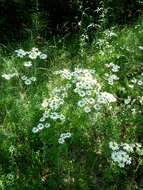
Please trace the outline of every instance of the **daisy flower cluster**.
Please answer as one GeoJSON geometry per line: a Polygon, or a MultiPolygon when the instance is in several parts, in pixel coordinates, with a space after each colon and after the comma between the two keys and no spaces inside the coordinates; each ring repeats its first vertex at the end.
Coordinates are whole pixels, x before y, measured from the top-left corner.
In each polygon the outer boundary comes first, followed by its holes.
{"type": "Polygon", "coordinates": [[[69,132],[65,133],[63,133],[61,134],[59,139],[58,140],[59,144],[63,144],[65,141],[65,139],[70,138],[72,134],[69,132]]]}
{"type": "Polygon", "coordinates": [[[17,52],[17,57],[18,57],[22,58],[26,56],[31,59],[34,60],[38,58],[41,59],[45,60],[43,59],[47,59],[47,55],[43,53],[40,51],[38,50],[40,49],[33,47],[35,48],[33,48],[29,51],[24,51],[23,49],[15,50],[16,54],[17,52]]]}
{"type": "MultiPolygon", "coordinates": [[[[54,71],[53,74],[58,76],[58,81],[60,77],[60,79],[63,85],[59,87],[53,88],[51,89],[51,93],[49,98],[43,100],[42,104],[41,105],[41,109],[44,110],[43,114],[39,121],[38,125],[32,129],[33,133],[36,133],[40,131],[45,128],[48,128],[47,125],[51,126],[53,120],[54,121],[58,121],[56,120],[65,121],[66,117],[65,116],[62,112],[62,107],[65,103],[68,96],[68,92],[73,92],[76,98],[75,102],[75,106],[82,108],[82,110],[86,113],[88,113],[92,111],[92,109],[98,111],[100,110],[103,104],[108,104],[112,102],[116,102],[116,98],[111,94],[107,92],[101,92],[101,86],[99,82],[98,83],[97,78],[95,74],[95,70],[89,69],[87,69],[75,68],[73,72],[70,72],[72,71],[66,69],[62,70],[54,71]],[[45,123],[46,121],[46,125],[45,127],[45,123]]],[[[63,133],[59,138],[58,142],[60,143],[58,144],[63,144],[65,141],[65,139],[70,137],[72,133],[63,133]]]]}
{"type": "Polygon", "coordinates": [[[31,85],[31,83],[36,81],[36,77],[32,77],[28,78],[27,76],[23,75],[22,77],[21,75],[21,80],[23,80],[24,84],[27,85],[31,85]]]}
{"type": "Polygon", "coordinates": [[[105,80],[107,80],[109,85],[113,85],[115,83],[113,82],[119,80],[119,76],[118,78],[115,74],[111,74],[105,73],[105,77],[107,77],[107,79],[105,80]]]}
{"type": "Polygon", "coordinates": [[[106,64],[104,65],[108,68],[111,68],[111,71],[114,72],[118,72],[120,68],[120,66],[116,65],[115,64],[111,62],[112,63],[106,64]]]}
{"type": "Polygon", "coordinates": [[[65,116],[64,115],[57,112],[57,111],[61,106],[62,105],[64,104],[64,100],[61,98],[57,96],[47,99],[45,99],[41,105],[43,109],[44,108],[45,109],[44,114],[43,112],[41,119],[40,117],[39,122],[36,128],[35,126],[32,130],[33,133],[36,133],[40,131],[45,128],[48,128],[52,125],[49,123],[47,123],[47,119],[50,120],[48,119],[54,120],[54,121],[59,119],[60,120],[65,120],[65,116]]]}
{"type": "Polygon", "coordinates": [[[108,84],[112,85],[115,83],[113,82],[119,80],[119,77],[113,73],[117,73],[119,71],[120,67],[120,66],[117,65],[111,62],[112,63],[106,64],[105,63],[106,68],[109,68],[112,73],[110,74],[106,73],[104,74],[106,78],[107,76],[106,80],[108,81],[108,84]]]}
{"type": "Polygon", "coordinates": [[[26,61],[28,62],[24,62],[23,65],[26,67],[31,67],[32,66],[32,62],[30,61],[26,61]]]}
{"type": "Polygon", "coordinates": [[[130,153],[133,153],[134,152],[133,147],[134,149],[134,145],[132,145],[125,143],[120,143],[120,144],[116,142],[109,142],[109,148],[113,151],[111,155],[112,160],[117,163],[119,167],[123,168],[127,165],[130,165],[132,160],[131,156],[130,158],[130,153]]]}
{"type": "MultiPolygon", "coordinates": [[[[35,48],[33,48],[29,51],[24,51],[23,49],[15,50],[16,54],[17,52],[17,57],[23,58],[24,57],[28,58],[32,60],[34,60],[38,58],[41,59],[47,59],[47,55],[42,53],[43,52],[39,51],[39,49],[34,47],[35,48]]],[[[36,77],[28,77],[24,75],[22,77],[21,75],[21,80],[23,81],[25,85],[30,85],[34,82],[36,81],[36,77]]],[[[23,64],[23,66],[28,68],[32,67],[32,61],[25,61],[23,64]]]]}
{"type": "MultiPolygon", "coordinates": [[[[35,48],[33,48],[29,51],[24,51],[23,49],[15,50],[15,52],[17,55],[17,57],[21,58],[25,58],[23,57],[29,58],[33,60],[38,59],[36,58],[43,59],[41,60],[47,59],[47,55],[43,53],[40,51],[38,50],[40,49],[33,47],[35,48]]],[[[17,77],[20,76],[21,80],[25,83],[23,84],[29,85],[36,81],[36,77],[27,77],[27,76],[16,73],[13,73],[9,74],[4,74],[1,76],[7,80],[9,80],[14,77],[17,76],[17,77]]],[[[32,61],[25,61],[23,64],[23,66],[28,68],[32,66],[32,61]]]]}
{"type": "Polygon", "coordinates": [[[48,99],[45,99],[42,104],[42,107],[46,108],[49,107],[49,109],[53,110],[57,110],[62,104],[63,106],[64,100],[63,99],[57,96],[53,97],[52,97],[48,99]]]}
{"type": "Polygon", "coordinates": [[[133,78],[131,81],[132,84],[128,86],[130,87],[134,87],[134,85],[137,85],[142,86],[143,84],[143,74],[142,72],[138,78],[133,78]]]}
{"type": "Polygon", "coordinates": [[[73,86],[70,84],[65,84],[64,88],[63,86],[58,88],[57,87],[53,89],[51,93],[54,95],[56,94],[60,97],[63,98],[67,98],[68,96],[67,90],[71,88],[73,86]]]}
{"type": "Polygon", "coordinates": [[[4,74],[1,76],[7,80],[11,80],[10,79],[16,76],[17,78],[19,76],[18,73],[14,73],[10,74],[4,74]]]}
{"type": "Polygon", "coordinates": [[[45,128],[49,128],[51,126],[50,123],[44,123],[46,124],[40,123],[36,126],[38,127],[33,127],[32,131],[33,133],[37,133],[45,128]]]}
{"type": "Polygon", "coordinates": [[[78,100],[77,105],[81,108],[83,108],[84,112],[88,113],[92,111],[92,109],[96,110],[97,111],[101,109],[101,105],[104,104],[106,104],[117,101],[116,100],[116,99],[112,94],[105,92],[101,92],[101,86],[99,82],[97,80],[95,76],[96,71],[91,69],[87,69],[75,68],[76,69],[72,72],[68,71],[70,70],[65,70],[55,71],[54,74],[57,75],[61,74],[60,75],[63,81],[65,79],[72,83],[68,84],[70,87],[72,86],[73,91],[78,95],[80,99],[78,100]]]}

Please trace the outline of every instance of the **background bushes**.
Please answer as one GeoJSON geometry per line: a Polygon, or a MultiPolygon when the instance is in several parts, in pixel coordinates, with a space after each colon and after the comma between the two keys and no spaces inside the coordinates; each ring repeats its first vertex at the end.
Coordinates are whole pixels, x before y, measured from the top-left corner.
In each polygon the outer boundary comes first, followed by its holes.
{"type": "Polygon", "coordinates": [[[25,36],[24,32],[26,27],[30,26],[32,22],[31,17],[32,13],[33,15],[33,10],[32,3],[29,1],[13,1],[15,0],[7,1],[1,0],[0,3],[0,41],[2,42],[6,42],[12,40],[16,40],[25,38],[25,36]]]}
{"type": "Polygon", "coordinates": [[[79,0],[32,0],[28,1],[24,0],[0,0],[0,42],[6,42],[10,40],[19,40],[27,38],[30,30],[32,31],[37,29],[40,35],[44,37],[47,37],[55,35],[64,35],[67,33],[71,33],[79,31],[79,29],[85,29],[88,25],[93,24],[97,27],[101,26],[107,27],[114,24],[124,24],[132,21],[137,18],[141,11],[143,6],[143,2],[138,0],[123,0],[119,1],[115,0],[79,0]],[[41,28],[38,24],[43,26],[41,28]],[[35,17],[36,13],[38,15],[35,17]]]}

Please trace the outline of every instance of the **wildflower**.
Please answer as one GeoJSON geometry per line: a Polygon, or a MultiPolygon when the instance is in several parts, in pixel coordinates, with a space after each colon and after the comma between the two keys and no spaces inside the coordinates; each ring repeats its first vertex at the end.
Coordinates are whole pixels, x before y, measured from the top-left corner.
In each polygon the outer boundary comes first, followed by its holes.
{"type": "Polygon", "coordinates": [[[114,152],[111,154],[111,159],[112,157],[113,161],[117,162],[118,160],[118,152],[114,152]]]}
{"type": "Polygon", "coordinates": [[[133,152],[133,149],[131,145],[130,147],[130,145],[126,143],[124,143],[120,144],[124,147],[122,148],[128,152],[133,152]]]}
{"type": "Polygon", "coordinates": [[[71,137],[71,133],[67,132],[66,134],[66,138],[67,138],[71,137]]]}
{"type": "Polygon", "coordinates": [[[49,101],[49,106],[51,109],[55,109],[55,110],[59,108],[61,104],[62,105],[64,103],[63,99],[58,97],[52,97],[54,98],[50,98],[49,101]]]}
{"type": "Polygon", "coordinates": [[[45,128],[49,128],[51,126],[50,123],[46,123],[45,126],[45,128]]]}
{"type": "Polygon", "coordinates": [[[50,118],[54,120],[58,119],[59,117],[59,116],[56,112],[52,112],[50,115],[50,118]]]}
{"type": "Polygon", "coordinates": [[[78,101],[77,105],[80,107],[84,107],[85,106],[85,102],[83,101],[78,101]]]}
{"type": "Polygon", "coordinates": [[[30,80],[34,82],[36,81],[36,77],[31,77],[30,80]]]}
{"type": "Polygon", "coordinates": [[[143,46],[139,46],[137,47],[141,50],[143,50],[143,46]]]}
{"type": "Polygon", "coordinates": [[[130,81],[135,84],[137,83],[137,79],[134,78],[130,81]]]}
{"type": "Polygon", "coordinates": [[[40,130],[38,128],[34,127],[32,130],[33,133],[36,133],[40,130]]]}
{"type": "MultiPolygon", "coordinates": [[[[44,118],[49,118],[50,115],[49,113],[49,111],[45,111],[43,115],[44,118]]],[[[48,107],[46,106],[46,107],[48,107]]],[[[46,102],[47,103],[47,102],[46,102]]],[[[46,104],[45,105],[46,105],[46,104]]]]}
{"type": "Polygon", "coordinates": [[[97,104],[96,104],[92,107],[97,111],[98,111],[102,108],[97,104]]]}
{"type": "Polygon", "coordinates": [[[98,103],[100,104],[104,104],[108,103],[106,98],[105,98],[101,96],[99,96],[97,100],[98,103]]]}
{"type": "Polygon", "coordinates": [[[62,144],[66,141],[62,138],[59,138],[58,142],[60,143],[58,144],[62,144]]]}
{"type": "Polygon", "coordinates": [[[9,74],[4,74],[1,76],[7,80],[9,80],[13,77],[9,74]]]}
{"type": "Polygon", "coordinates": [[[114,65],[112,69],[110,69],[114,72],[118,72],[120,67],[118,65],[114,65]]]}
{"type": "Polygon", "coordinates": [[[140,79],[138,82],[138,85],[143,85],[143,83],[140,79]]]}
{"type": "Polygon", "coordinates": [[[88,107],[84,107],[84,111],[87,113],[91,112],[91,109],[88,107]]]}
{"type": "Polygon", "coordinates": [[[31,59],[36,59],[37,57],[37,53],[33,52],[30,52],[29,57],[31,59]]]}
{"type": "Polygon", "coordinates": [[[116,98],[110,93],[106,92],[102,92],[101,95],[102,97],[106,98],[106,99],[109,103],[114,102],[116,102],[116,98]]]}
{"type": "Polygon", "coordinates": [[[47,105],[49,105],[47,100],[44,100],[42,104],[40,105],[45,108],[49,106],[47,105]]]}
{"type": "Polygon", "coordinates": [[[20,78],[23,80],[27,80],[28,78],[24,75],[20,78]]]}
{"type": "Polygon", "coordinates": [[[134,86],[132,85],[127,85],[131,88],[134,88],[134,86]]]}
{"type": "Polygon", "coordinates": [[[24,80],[26,81],[24,82],[26,85],[30,85],[31,84],[31,80],[30,79],[26,79],[28,80],[24,80]]]}
{"type": "Polygon", "coordinates": [[[43,118],[39,118],[41,119],[38,121],[43,122],[45,121],[45,117],[41,117],[43,118]]]}
{"type": "Polygon", "coordinates": [[[92,94],[93,93],[89,90],[87,90],[86,93],[86,95],[91,96],[92,94]]]}
{"type": "Polygon", "coordinates": [[[38,129],[41,130],[45,127],[44,126],[42,123],[39,123],[37,126],[38,129]]]}
{"type": "Polygon", "coordinates": [[[128,98],[124,100],[125,105],[126,104],[129,104],[131,101],[131,97],[129,95],[128,98]]]}
{"type": "Polygon", "coordinates": [[[26,62],[25,61],[23,65],[26,67],[31,67],[32,66],[32,62],[30,61],[26,62]]]}
{"type": "Polygon", "coordinates": [[[20,50],[15,50],[16,54],[17,52],[17,57],[23,58],[27,53],[22,49],[18,49],[20,50]]]}
{"type": "Polygon", "coordinates": [[[79,96],[84,97],[86,95],[84,91],[80,91],[78,92],[79,96]]]}
{"type": "Polygon", "coordinates": [[[30,53],[34,53],[38,56],[40,56],[41,52],[40,53],[39,49],[34,47],[34,49],[33,47],[29,53],[30,55],[30,53]]]}
{"type": "Polygon", "coordinates": [[[110,66],[110,64],[105,64],[105,65],[108,69],[110,66]]]}
{"type": "Polygon", "coordinates": [[[65,116],[64,115],[61,115],[60,114],[59,119],[64,120],[65,120],[65,116]]]}
{"type": "Polygon", "coordinates": [[[7,80],[9,80],[15,76],[18,76],[18,73],[14,73],[10,74],[4,74],[1,76],[7,80]]]}
{"type": "Polygon", "coordinates": [[[109,142],[109,148],[111,148],[113,150],[118,150],[119,148],[119,147],[118,143],[114,142],[109,142]]]}
{"type": "Polygon", "coordinates": [[[125,167],[125,163],[123,162],[119,162],[118,166],[121,168],[124,168],[125,167]]]}
{"type": "Polygon", "coordinates": [[[59,144],[63,144],[64,143],[66,138],[70,138],[71,137],[71,133],[69,132],[65,133],[62,133],[60,136],[59,141],[58,139],[59,144]]]}
{"type": "Polygon", "coordinates": [[[87,100],[89,104],[94,104],[95,102],[94,98],[90,98],[87,100]]]}
{"type": "Polygon", "coordinates": [[[47,55],[45,54],[40,54],[39,57],[41,59],[47,59],[47,55]]]}

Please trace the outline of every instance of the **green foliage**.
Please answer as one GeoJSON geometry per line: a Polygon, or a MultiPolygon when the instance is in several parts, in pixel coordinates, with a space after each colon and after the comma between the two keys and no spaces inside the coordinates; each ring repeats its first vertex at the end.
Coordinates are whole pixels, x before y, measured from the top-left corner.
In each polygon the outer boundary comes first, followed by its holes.
{"type": "MultiPolygon", "coordinates": [[[[37,23],[37,15],[33,15],[33,26],[31,39],[24,43],[14,45],[1,48],[0,55],[1,66],[0,69],[0,92],[1,96],[0,103],[0,186],[1,190],[15,190],[24,189],[33,190],[37,189],[46,190],[64,190],[91,190],[95,189],[100,190],[142,190],[142,185],[143,165],[142,128],[143,120],[142,116],[143,94],[142,90],[143,84],[142,64],[143,38],[142,28],[143,26],[142,16],[136,24],[130,26],[126,26],[121,29],[117,26],[98,30],[96,38],[93,39],[92,43],[89,43],[92,32],[87,29],[81,28],[82,35],[72,39],[69,44],[65,44],[65,39],[50,43],[49,41],[38,45],[36,37],[43,30],[41,27],[41,22],[37,23]],[[106,92],[111,99],[106,103],[97,103],[101,110],[95,109],[90,104],[88,108],[80,107],[79,101],[83,99],[75,89],[77,82],[73,80],[73,76],[80,81],[84,80],[92,82],[96,79],[93,92],[87,96],[97,100],[99,95],[106,92]],[[43,114],[50,109],[51,113],[53,108],[49,106],[55,96],[60,98],[60,106],[54,112],[64,115],[65,119],[54,119],[48,116],[46,120],[40,123],[49,122],[51,127],[45,127],[37,132],[33,132],[33,128],[38,126],[39,122],[43,114]],[[111,156],[114,151],[115,145],[120,147],[117,152],[123,151],[127,153],[132,162],[121,167],[111,156]],[[74,72],[75,68],[88,69],[83,76],[74,72]],[[60,140],[62,133],[72,133],[62,141],[60,140]],[[131,151],[123,149],[123,143],[130,147],[131,151]],[[27,82],[32,77],[36,77],[36,81],[27,82]],[[61,73],[55,74],[55,71],[64,71],[64,74],[61,73]],[[44,99],[50,100],[47,107],[44,99]],[[110,142],[118,143],[111,147],[110,142]],[[17,52],[13,51],[20,48],[24,49],[17,52]],[[36,46],[40,49],[31,49],[36,46]],[[64,104],[61,103],[64,98],[64,104]],[[18,53],[21,57],[17,57],[18,53]],[[24,79],[25,76],[29,78],[24,79]],[[60,90],[60,92],[54,90],[60,90]]],[[[103,18],[103,25],[106,23],[103,18]]],[[[75,3],[80,3],[80,1],[75,1],[75,3]]]]}
{"type": "Polygon", "coordinates": [[[72,0],[74,1],[68,0],[32,0],[28,1],[24,0],[1,0],[0,7],[1,10],[0,15],[1,18],[0,23],[0,43],[7,43],[12,40],[14,41],[21,40],[21,39],[26,40],[29,38],[39,41],[38,40],[43,38],[47,38],[60,35],[61,36],[70,35],[74,33],[87,33],[93,40],[92,33],[100,30],[101,31],[110,26],[116,24],[122,24],[131,23],[136,20],[141,13],[142,8],[143,4],[142,1],[136,0],[124,0],[120,1],[102,0],[72,0]]]}

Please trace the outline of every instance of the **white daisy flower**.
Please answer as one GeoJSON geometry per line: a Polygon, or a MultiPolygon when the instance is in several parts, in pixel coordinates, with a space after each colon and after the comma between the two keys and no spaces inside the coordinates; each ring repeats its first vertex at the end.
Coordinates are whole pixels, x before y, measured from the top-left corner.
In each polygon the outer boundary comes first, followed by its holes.
{"type": "Polygon", "coordinates": [[[47,55],[45,54],[40,54],[39,57],[41,59],[47,59],[47,55]]]}
{"type": "Polygon", "coordinates": [[[51,124],[50,126],[50,123],[46,123],[45,126],[45,128],[50,128],[51,124]]]}
{"type": "Polygon", "coordinates": [[[49,104],[47,100],[44,100],[42,104],[40,105],[45,108],[48,107],[49,104]]]}
{"type": "Polygon", "coordinates": [[[84,97],[86,95],[84,91],[79,91],[78,94],[80,97],[84,97]]]}
{"type": "Polygon", "coordinates": [[[40,130],[38,128],[34,127],[32,130],[33,133],[36,133],[40,130]]]}
{"type": "Polygon", "coordinates": [[[140,79],[138,82],[138,85],[143,85],[143,83],[140,79]]]}
{"type": "Polygon", "coordinates": [[[84,106],[84,111],[87,113],[91,112],[91,109],[90,108],[86,106],[85,108],[84,106]]]}
{"type": "Polygon", "coordinates": [[[41,117],[39,121],[42,122],[46,121],[45,120],[45,117],[41,117]]]}
{"type": "Polygon", "coordinates": [[[42,123],[39,123],[37,126],[38,129],[41,130],[45,127],[44,126],[42,123]]]}
{"type": "Polygon", "coordinates": [[[92,107],[97,111],[98,111],[102,108],[97,104],[96,104],[92,107]]]}
{"type": "Polygon", "coordinates": [[[62,138],[59,138],[58,140],[59,144],[62,144],[66,141],[62,138]]]}
{"type": "Polygon", "coordinates": [[[78,101],[77,105],[80,107],[84,107],[85,106],[85,102],[81,100],[82,101],[78,101]]]}
{"type": "Polygon", "coordinates": [[[113,150],[118,150],[119,148],[119,147],[118,143],[114,142],[109,142],[109,148],[113,150]]]}
{"type": "Polygon", "coordinates": [[[59,118],[61,120],[65,120],[65,116],[64,115],[60,115],[59,118]]]}
{"type": "Polygon", "coordinates": [[[106,92],[102,92],[101,95],[103,97],[110,103],[112,102],[116,102],[117,99],[110,93],[106,92]]]}
{"type": "Polygon", "coordinates": [[[32,60],[37,58],[37,53],[35,52],[30,52],[29,56],[30,60],[31,58],[32,60]]]}
{"type": "Polygon", "coordinates": [[[31,77],[30,80],[34,82],[36,81],[36,77],[31,77]]]}
{"type": "Polygon", "coordinates": [[[143,46],[139,46],[137,47],[141,50],[143,50],[143,46]]]}
{"type": "Polygon", "coordinates": [[[26,62],[25,61],[23,65],[26,67],[31,67],[32,66],[32,62],[30,61],[26,62]]]}
{"type": "Polygon", "coordinates": [[[30,79],[28,79],[23,82],[27,85],[30,85],[32,83],[30,79]]]}
{"type": "Polygon", "coordinates": [[[11,74],[4,74],[1,76],[7,80],[10,80],[12,78],[11,74]]]}
{"type": "Polygon", "coordinates": [[[23,80],[27,80],[28,78],[24,75],[20,78],[23,80]]]}

